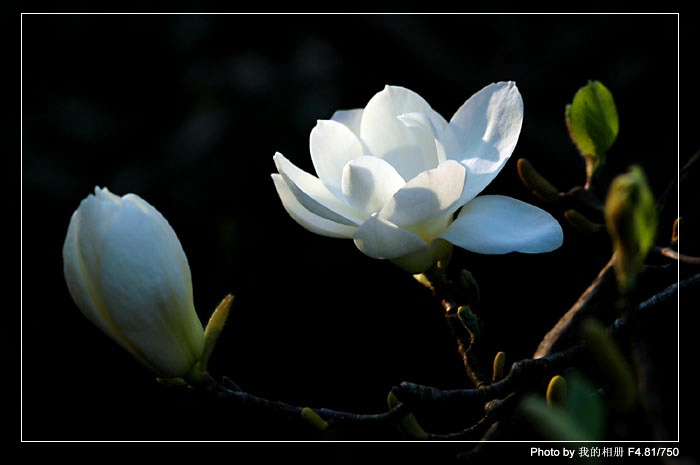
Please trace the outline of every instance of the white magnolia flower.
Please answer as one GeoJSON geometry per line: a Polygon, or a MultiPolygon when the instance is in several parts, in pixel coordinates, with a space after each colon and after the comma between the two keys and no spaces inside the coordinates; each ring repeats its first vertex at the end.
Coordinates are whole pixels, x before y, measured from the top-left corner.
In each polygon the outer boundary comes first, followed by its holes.
{"type": "Polygon", "coordinates": [[[412,273],[424,272],[434,261],[443,241],[477,253],[498,254],[513,252],[537,253],[551,251],[559,247],[563,240],[561,227],[553,217],[539,208],[509,197],[494,195],[477,196],[498,174],[512,153],[519,137],[523,115],[523,102],[514,82],[490,84],[472,96],[460,107],[449,122],[436,112],[417,94],[403,87],[387,86],[373,97],[364,109],[337,111],[330,120],[320,120],[310,134],[310,153],[317,177],[301,170],[278,152],[273,156],[279,173],[271,175],[286,212],[303,227],[320,235],[342,238],[352,238],[359,249],[370,257],[391,260],[412,273]]]}
{"type": "Polygon", "coordinates": [[[63,249],[64,274],[72,298],[85,316],[151,370],[162,377],[181,377],[190,372],[202,355],[204,344],[204,332],[194,308],[191,276],[187,258],[175,233],[165,218],[152,206],[135,194],[119,197],[104,189],[95,188],[95,194],[84,199],[72,216],[63,249]]]}

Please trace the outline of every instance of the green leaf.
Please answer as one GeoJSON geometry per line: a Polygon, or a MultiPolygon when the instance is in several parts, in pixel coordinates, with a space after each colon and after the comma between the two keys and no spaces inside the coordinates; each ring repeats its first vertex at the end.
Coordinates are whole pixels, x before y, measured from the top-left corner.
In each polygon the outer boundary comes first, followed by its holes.
{"type": "Polygon", "coordinates": [[[204,331],[205,343],[202,356],[199,364],[202,371],[206,371],[208,362],[211,355],[225,324],[229,314],[230,308],[233,302],[234,297],[229,294],[223,299],[214,311],[211,316],[204,331]]]}
{"type": "Polygon", "coordinates": [[[568,395],[566,409],[575,421],[587,440],[601,440],[604,434],[605,418],[605,407],[603,401],[594,386],[585,378],[579,374],[575,373],[568,377],[567,387],[568,395]]]}
{"type": "Polygon", "coordinates": [[[604,210],[607,228],[612,240],[615,254],[614,266],[621,293],[626,293],[633,287],[636,277],[644,268],[644,262],[648,253],[654,244],[658,223],[658,217],[654,197],[641,167],[635,165],[630,168],[628,172],[617,176],[612,182],[607,195],[604,210]]]}
{"type": "Polygon", "coordinates": [[[547,440],[572,442],[573,441],[583,441],[591,439],[572,416],[569,412],[559,409],[553,409],[541,398],[532,395],[524,398],[519,407],[521,413],[526,417],[530,424],[543,438],[547,440]]]}
{"type": "Polygon", "coordinates": [[[581,334],[585,342],[585,347],[598,371],[608,384],[608,390],[605,397],[609,399],[608,405],[618,411],[627,412],[635,405],[637,397],[637,383],[632,369],[622,353],[618,345],[607,332],[605,327],[599,320],[588,318],[581,323],[581,334]]]}
{"type": "Polygon", "coordinates": [[[599,441],[604,437],[605,413],[604,405],[593,385],[580,374],[572,373],[566,382],[566,394],[565,405],[558,408],[554,408],[541,398],[534,395],[526,396],[521,403],[519,408],[535,430],[547,440],[562,441],[599,441]]]}
{"type": "Polygon", "coordinates": [[[566,123],[571,137],[582,156],[586,159],[587,173],[590,178],[597,169],[604,161],[607,152],[616,139],[619,129],[619,124],[617,110],[611,93],[600,81],[591,81],[575,94],[572,104],[567,106],[565,112],[566,123]]]}

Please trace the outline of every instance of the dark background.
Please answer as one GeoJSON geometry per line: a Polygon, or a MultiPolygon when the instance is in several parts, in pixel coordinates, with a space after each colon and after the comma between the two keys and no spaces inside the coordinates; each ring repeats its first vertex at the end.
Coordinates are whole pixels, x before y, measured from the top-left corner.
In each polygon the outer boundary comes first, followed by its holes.
{"type": "MultiPolygon", "coordinates": [[[[447,388],[468,387],[454,344],[438,308],[424,289],[393,264],[364,257],[349,240],[323,238],[301,228],[284,212],[270,178],[276,150],[304,169],[312,172],[307,139],[317,119],[328,119],[335,110],[363,107],[385,84],[402,85],[419,93],[447,120],[472,93],[494,81],[515,80],[526,104],[523,129],[513,157],[487,192],[506,194],[542,206],[517,180],[515,159],[526,156],[563,191],[585,181],[584,165],[568,138],[563,119],[564,107],[590,78],[602,81],[614,94],[620,118],[620,136],[610,152],[604,179],[638,162],[647,171],[654,194],[660,195],[698,145],[692,132],[696,114],[678,126],[678,17],[674,15],[23,15],[22,26],[22,432],[23,440],[162,440],[319,439],[311,430],[282,428],[258,415],[249,416],[166,389],[82,316],[68,294],[63,277],[61,251],[71,213],[96,186],[106,186],[115,194],[138,193],[163,213],[178,234],[191,264],[196,310],[204,322],[225,293],[236,295],[235,305],[209,368],[215,376],[227,375],[251,393],[296,404],[370,413],[384,411],[388,389],[404,380],[447,388]],[[691,137],[677,137],[683,128],[691,137]]],[[[543,334],[573,303],[610,257],[607,237],[585,238],[565,224],[560,210],[549,209],[565,228],[565,246],[547,255],[481,256],[458,250],[453,260],[471,270],[480,283],[489,349],[506,351],[509,362],[531,356],[543,334]]],[[[676,211],[676,191],[661,222],[660,243],[666,243],[676,211]]],[[[686,226],[690,238],[697,225],[692,217],[686,226]]],[[[674,348],[676,335],[672,332],[663,339],[674,348]]],[[[680,202],[681,215],[693,205],[680,202]]],[[[687,254],[698,250],[688,241],[687,254]]]]}

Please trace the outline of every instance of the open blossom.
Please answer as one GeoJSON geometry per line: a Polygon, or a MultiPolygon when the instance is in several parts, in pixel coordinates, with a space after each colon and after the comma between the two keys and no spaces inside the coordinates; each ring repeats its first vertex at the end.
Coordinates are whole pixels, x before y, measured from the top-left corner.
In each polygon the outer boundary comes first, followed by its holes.
{"type": "Polygon", "coordinates": [[[144,365],[161,377],[182,377],[189,373],[200,359],[204,349],[204,332],[194,308],[191,276],[187,258],[175,233],[166,220],[155,208],[134,193],[119,197],[104,189],[95,188],[95,194],[84,199],[72,216],[63,248],[64,273],[70,294],[84,316],[129,352],[144,365]]]}
{"type": "Polygon", "coordinates": [[[300,225],[317,234],[340,238],[352,238],[359,249],[370,257],[391,260],[411,273],[423,272],[433,264],[446,241],[470,251],[486,254],[500,254],[512,252],[537,253],[552,251],[563,243],[562,229],[550,214],[534,206],[512,198],[498,195],[477,196],[498,174],[514,150],[522,126],[523,102],[514,82],[501,82],[486,86],[467,100],[448,122],[417,94],[403,87],[387,86],[370,100],[365,108],[335,112],[330,120],[320,120],[310,134],[310,153],[317,177],[298,168],[280,153],[275,154],[274,159],[278,172],[272,178],[285,209],[300,225]]]}

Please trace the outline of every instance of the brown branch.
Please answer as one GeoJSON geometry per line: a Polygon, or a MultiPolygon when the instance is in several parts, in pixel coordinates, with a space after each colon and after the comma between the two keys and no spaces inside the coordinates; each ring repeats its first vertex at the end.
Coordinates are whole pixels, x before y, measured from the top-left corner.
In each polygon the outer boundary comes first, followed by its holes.
{"type": "Polygon", "coordinates": [[[433,405],[441,405],[459,406],[463,408],[470,408],[479,406],[491,400],[504,398],[518,389],[533,383],[540,383],[546,376],[560,371],[565,367],[570,366],[580,354],[582,348],[578,345],[571,348],[537,359],[525,359],[514,364],[506,377],[499,381],[479,389],[465,389],[443,390],[428,386],[405,382],[391,389],[401,401],[411,404],[422,403],[429,403],[433,405]]]}
{"type": "Polygon", "coordinates": [[[588,188],[580,186],[577,186],[568,191],[560,193],[560,199],[565,207],[572,208],[581,209],[602,214],[605,206],[598,196],[590,186],[588,188]]]}
{"type": "MultiPolygon", "coordinates": [[[[429,288],[433,295],[439,302],[444,311],[443,315],[456,342],[459,353],[463,361],[467,375],[475,387],[479,388],[489,384],[488,379],[480,365],[479,346],[479,339],[465,327],[458,315],[459,303],[460,299],[457,297],[460,293],[453,282],[447,280],[444,270],[432,270],[433,272],[426,272],[424,276],[428,281],[420,281],[429,288]]],[[[468,305],[473,302],[463,302],[468,305]]]]}
{"type": "Polygon", "coordinates": [[[484,408],[485,414],[472,425],[458,432],[443,434],[430,433],[427,438],[435,440],[467,440],[471,438],[478,438],[484,436],[494,423],[498,422],[507,413],[513,411],[519,401],[519,397],[514,394],[510,394],[505,399],[495,399],[486,403],[484,408]]]}
{"type": "Polygon", "coordinates": [[[549,332],[543,338],[534,354],[533,358],[540,358],[548,355],[565,343],[569,342],[573,335],[573,328],[576,328],[578,323],[588,316],[597,316],[593,314],[607,308],[614,295],[614,282],[613,259],[611,258],[588,288],[584,292],[573,306],[566,312],[549,332]]]}
{"type": "Polygon", "coordinates": [[[693,169],[697,169],[698,162],[700,159],[700,150],[695,152],[679,171],[678,176],[668,186],[657,200],[657,210],[662,211],[665,207],[668,196],[673,192],[677,192],[681,184],[686,181],[691,174],[693,169]]]}
{"type": "Polygon", "coordinates": [[[700,257],[692,256],[681,254],[669,247],[663,247],[654,246],[653,250],[661,255],[686,264],[695,265],[700,265],[700,257]]]}
{"type": "MultiPolygon", "coordinates": [[[[216,400],[230,402],[236,405],[256,408],[283,418],[296,419],[303,423],[307,421],[302,418],[302,411],[306,408],[283,402],[267,399],[238,390],[237,386],[229,387],[219,383],[207,374],[202,383],[194,386],[195,390],[216,400]]],[[[327,408],[317,408],[311,409],[330,425],[354,426],[391,424],[392,425],[406,415],[407,411],[405,404],[400,404],[384,412],[373,414],[360,414],[351,412],[339,411],[327,408]]],[[[229,386],[231,382],[227,377],[225,383],[229,386]]]]}
{"type": "MultiPolygon", "coordinates": [[[[548,377],[568,367],[576,365],[584,349],[583,343],[576,343],[569,348],[537,358],[522,360],[514,364],[506,377],[495,383],[479,389],[463,389],[443,390],[428,386],[405,382],[391,389],[401,401],[412,405],[428,403],[434,406],[447,405],[469,408],[481,405],[490,400],[501,399],[521,388],[540,383],[548,377]]],[[[700,284],[700,273],[679,282],[672,284],[639,304],[627,318],[619,318],[607,329],[613,337],[622,337],[631,327],[652,314],[653,309],[675,297],[679,291],[700,284]]]]}

